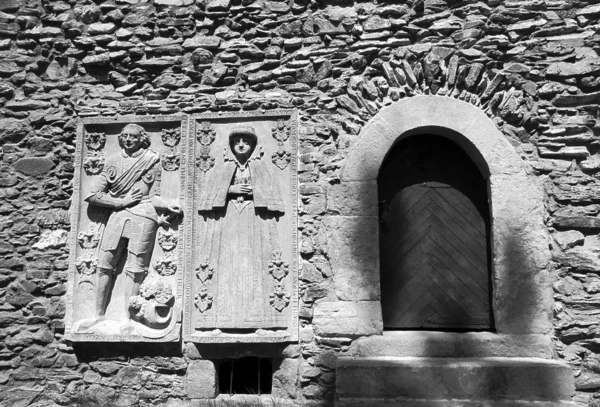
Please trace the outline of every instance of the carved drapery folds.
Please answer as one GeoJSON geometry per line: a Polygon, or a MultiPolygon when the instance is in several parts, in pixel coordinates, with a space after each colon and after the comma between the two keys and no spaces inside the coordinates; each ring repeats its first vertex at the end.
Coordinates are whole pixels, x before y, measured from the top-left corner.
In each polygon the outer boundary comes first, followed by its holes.
{"type": "Polygon", "coordinates": [[[181,327],[183,255],[181,213],[185,175],[180,171],[182,139],[186,139],[187,117],[180,115],[143,117],[129,116],[116,118],[85,118],[79,125],[75,162],[76,174],[72,207],[71,268],[69,273],[66,327],[71,341],[103,341],[175,341],[179,339],[181,327]]]}
{"type": "Polygon", "coordinates": [[[187,179],[194,181],[187,186],[186,227],[186,247],[191,249],[185,263],[184,340],[195,342],[231,343],[250,342],[281,342],[297,340],[298,331],[297,192],[297,113],[293,111],[273,111],[266,113],[224,113],[192,116],[190,129],[196,138],[189,140],[187,161],[196,164],[188,167],[187,179]]]}
{"type": "Polygon", "coordinates": [[[183,324],[185,340],[196,342],[287,342],[298,340],[297,112],[293,110],[278,110],[267,113],[258,112],[206,114],[189,117],[182,115],[83,119],[79,126],[72,214],[71,250],[66,327],[71,341],[99,341],[162,342],[179,340],[183,324]]]}

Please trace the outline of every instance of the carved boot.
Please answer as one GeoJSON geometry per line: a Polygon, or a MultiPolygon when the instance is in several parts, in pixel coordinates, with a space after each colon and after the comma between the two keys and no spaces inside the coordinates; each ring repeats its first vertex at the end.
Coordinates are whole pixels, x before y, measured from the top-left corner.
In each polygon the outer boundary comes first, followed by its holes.
{"type": "Polygon", "coordinates": [[[124,300],[125,310],[125,320],[123,325],[121,328],[121,334],[126,335],[134,333],[135,329],[132,323],[129,305],[130,298],[139,294],[139,290],[144,278],[145,274],[143,273],[134,273],[129,270],[125,270],[125,277],[124,290],[125,296],[124,300]]]}
{"type": "Polygon", "coordinates": [[[96,270],[98,275],[95,297],[95,317],[93,320],[89,320],[80,324],[79,329],[81,331],[89,330],[104,320],[108,302],[112,281],[112,276],[113,270],[98,267],[96,270]]]}
{"type": "Polygon", "coordinates": [[[111,289],[113,269],[99,268],[97,270],[98,276],[98,280],[96,292],[95,306],[96,318],[98,320],[103,320],[108,306],[108,301],[111,289]]]}

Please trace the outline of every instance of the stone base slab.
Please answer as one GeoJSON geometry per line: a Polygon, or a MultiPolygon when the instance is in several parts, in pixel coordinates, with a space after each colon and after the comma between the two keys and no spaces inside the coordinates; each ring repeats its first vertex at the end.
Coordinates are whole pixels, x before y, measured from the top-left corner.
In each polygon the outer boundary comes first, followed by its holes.
{"type": "Polygon", "coordinates": [[[379,399],[359,400],[349,399],[337,400],[334,407],[578,407],[577,403],[570,401],[533,401],[529,400],[521,401],[518,400],[504,401],[460,400],[438,400],[416,399],[405,399],[400,398],[396,399],[379,399]]]}
{"type": "Polygon", "coordinates": [[[468,400],[476,405],[485,405],[489,401],[509,403],[538,401],[548,402],[553,406],[558,402],[569,401],[575,392],[572,372],[568,366],[560,362],[536,358],[506,358],[502,357],[480,358],[427,358],[405,357],[373,357],[357,358],[343,357],[338,359],[336,379],[336,398],[340,406],[374,405],[374,401],[389,403],[403,398],[401,406],[409,406],[406,400],[413,400],[415,406],[436,405],[466,405],[455,400],[468,400]]]}
{"type": "Polygon", "coordinates": [[[382,336],[373,336],[360,338],[353,342],[347,353],[348,356],[361,357],[389,356],[394,357],[433,357],[437,358],[488,357],[530,357],[548,359],[552,358],[553,346],[550,336],[546,335],[512,335],[487,332],[472,332],[462,333],[415,331],[384,331],[382,336]]]}

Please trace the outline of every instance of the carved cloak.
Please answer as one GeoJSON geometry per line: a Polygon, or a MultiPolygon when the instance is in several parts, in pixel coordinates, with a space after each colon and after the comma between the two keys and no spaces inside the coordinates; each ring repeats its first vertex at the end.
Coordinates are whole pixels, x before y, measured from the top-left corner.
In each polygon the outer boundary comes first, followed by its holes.
{"type": "MultiPolygon", "coordinates": [[[[279,187],[273,174],[267,163],[259,159],[252,159],[248,164],[252,181],[252,187],[254,206],[257,208],[263,208],[270,211],[284,213],[284,206],[279,187]]],[[[235,162],[228,160],[218,172],[213,169],[213,177],[209,177],[208,181],[205,186],[205,190],[199,202],[198,211],[207,211],[223,209],[227,206],[227,195],[237,166],[235,162]]]]}

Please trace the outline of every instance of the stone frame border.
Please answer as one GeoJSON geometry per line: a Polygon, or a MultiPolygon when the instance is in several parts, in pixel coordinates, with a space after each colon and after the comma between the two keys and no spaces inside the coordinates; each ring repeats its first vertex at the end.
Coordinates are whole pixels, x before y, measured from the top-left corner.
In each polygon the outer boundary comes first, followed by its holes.
{"type": "Polygon", "coordinates": [[[185,146],[187,150],[183,157],[182,167],[187,169],[187,188],[181,192],[186,196],[185,202],[184,217],[194,216],[193,209],[195,190],[193,180],[197,171],[195,163],[195,142],[196,124],[202,120],[217,122],[226,119],[242,119],[247,118],[271,120],[284,117],[293,123],[289,139],[291,158],[290,164],[291,170],[291,201],[296,203],[292,209],[291,218],[291,225],[294,232],[292,238],[292,257],[291,264],[292,292],[290,302],[292,322],[290,326],[290,336],[271,336],[267,335],[258,337],[232,335],[219,337],[203,336],[194,336],[192,326],[193,293],[191,291],[191,283],[194,269],[193,264],[192,245],[195,222],[186,223],[184,235],[185,251],[188,255],[184,264],[183,283],[184,287],[183,296],[183,342],[208,343],[269,343],[298,342],[299,338],[299,270],[300,258],[298,246],[298,173],[299,115],[297,109],[276,109],[269,110],[230,112],[209,112],[190,115],[189,120],[188,138],[185,146]]]}
{"type": "MultiPolygon", "coordinates": [[[[65,330],[67,339],[76,342],[176,342],[180,340],[180,327],[175,329],[164,337],[155,339],[147,338],[137,335],[126,335],[110,336],[94,334],[75,334],[71,332],[73,321],[73,299],[75,291],[74,278],[77,272],[75,266],[77,247],[77,234],[79,227],[79,221],[80,207],[74,203],[79,203],[81,182],[85,125],[132,123],[139,124],[149,122],[180,122],[181,135],[180,150],[181,156],[187,139],[188,115],[182,114],[174,114],[172,115],[157,115],[145,116],[129,115],[105,117],[91,117],[83,118],[78,122],[74,163],[73,193],[71,198],[70,219],[71,229],[69,233],[69,265],[66,297],[65,330]]],[[[180,223],[178,233],[180,237],[177,249],[179,270],[177,274],[176,297],[181,302],[183,298],[183,238],[184,221],[180,223]]],[[[186,173],[181,167],[180,174],[180,184],[185,186],[186,173]]],[[[184,202],[185,194],[182,189],[179,197],[180,203],[184,202]]],[[[181,323],[181,310],[179,312],[177,324],[181,323]]]]}
{"type": "MultiPolygon", "coordinates": [[[[350,222],[365,221],[376,222],[372,208],[378,205],[377,191],[373,194],[373,184],[376,184],[380,166],[394,144],[404,138],[419,134],[434,134],[446,137],[460,145],[475,162],[488,182],[488,198],[490,202],[492,261],[492,304],[496,333],[512,335],[533,334],[548,335],[552,329],[552,295],[550,273],[550,251],[548,245],[548,234],[544,225],[544,196],[542,187],[535,177],[528,173],[527,166],[503,134],[480,108],[450,97],[423,95],[400,100],[380,110],[362,130],[342,169],[340,186],[354,191],[364,202],[345,218],[350,222]]],[[[371,298],[345,299],[361,301],[346,304],[361,308],[380,305],[379,296],[371,294],[371,298]]],[[[377,238],[370,248],[379,253],[379,243],[377,238]]],[[[381,316],[380,312],[368,312],[372,317],[381,316]]],[[[381,333],[376,329],[362,335],[381,333]]],[[[344,309],[343,302],[337,306],[344,309]]]]}

